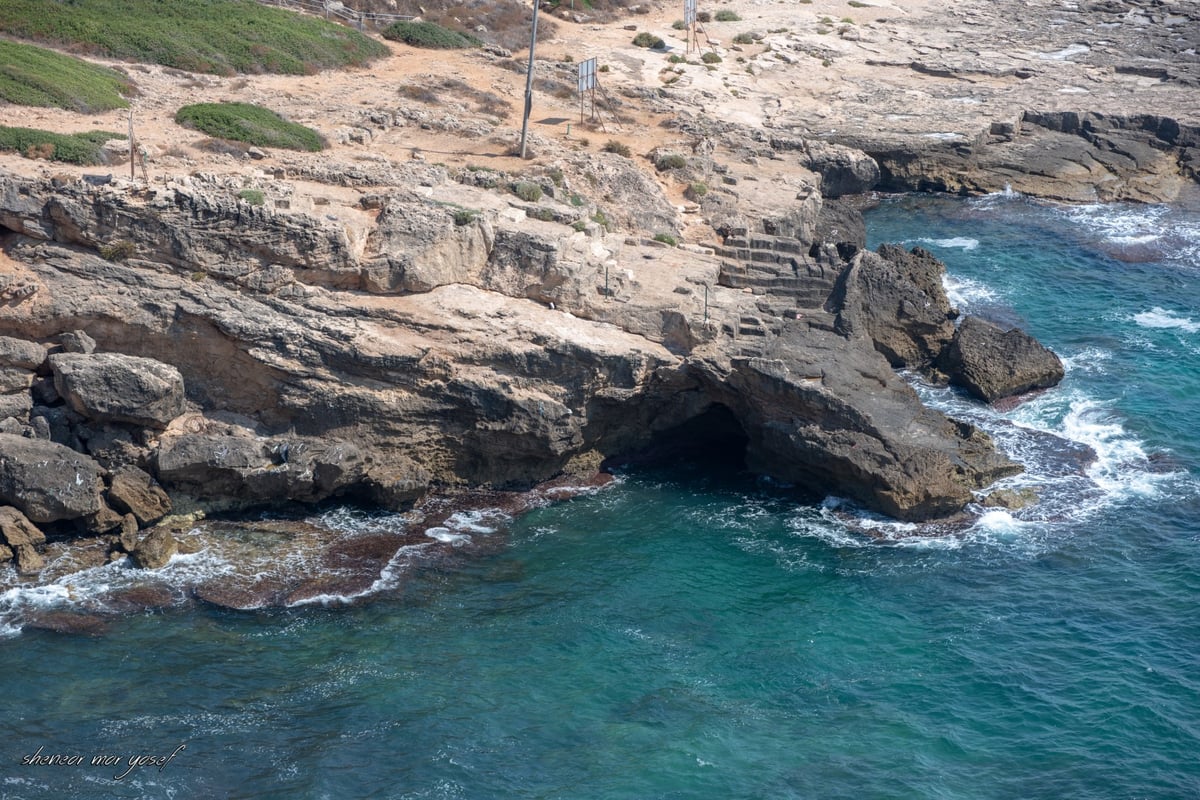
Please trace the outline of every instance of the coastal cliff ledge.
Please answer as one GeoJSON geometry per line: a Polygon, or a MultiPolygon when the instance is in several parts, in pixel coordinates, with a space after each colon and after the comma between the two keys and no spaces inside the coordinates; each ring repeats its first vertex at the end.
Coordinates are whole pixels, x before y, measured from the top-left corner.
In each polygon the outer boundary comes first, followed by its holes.
{"type": "MultiPolygon", "coordinates": [[[[853,246],[764,233],[762,219],[729,233],[719,256],[513,216],[506,208],[487,208],[465,223],[438,199],[395,191],[381,201],[388,211],[360,229],[295,210],[250,209],[218,181],[195,178],[160,189],[5,177],[0,177],[3,270],[8,300],[0,309],[0,334],[9,337],[4,371],[14,373],[0,448],[25,436],[87,465],[91,479],[79,513],[39,517],[26,490],[0,482],[0,502],[21,509],[31,520],[94,535],[117,536],[124,517],[114,509],[114,474],[135,467],[164,489],[177,509],[216,510],[343,497],[398,508],[442,486],[528,487],[563,473],[590,473],[605,462],[664,446],[733,447],[749,467],[816,494],[835,493],[902,519],[953,515],[992,481],[1019,470],[981,432],[924,407],[892,366],[930,367],[954,337],[953,313],[940,289],[940,265],[921,251],[862,252],[853,246]],[[931,308],[936,319],[897,325],[916,306],[931,308]],[[120,235],[120,257],[105,248],[120,235]]],[[[462,196],[462,185],[415,165],[426,185],[462,196]]],[[[823,201],[811,192],[792,214],[815,222],[823,201]]]]}

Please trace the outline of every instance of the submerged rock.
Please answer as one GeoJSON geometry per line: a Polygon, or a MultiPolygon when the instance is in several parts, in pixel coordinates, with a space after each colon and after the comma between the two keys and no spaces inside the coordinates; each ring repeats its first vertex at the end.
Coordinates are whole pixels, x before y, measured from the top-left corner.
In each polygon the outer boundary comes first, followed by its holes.
{"type": "Polygon", "coordinates": [[[159,569],[165,566],[179,550],[179,544],[169,530],[163,527],[153,529],[135,545],[130,555],[138,566],[145,569],[159,569]]]}

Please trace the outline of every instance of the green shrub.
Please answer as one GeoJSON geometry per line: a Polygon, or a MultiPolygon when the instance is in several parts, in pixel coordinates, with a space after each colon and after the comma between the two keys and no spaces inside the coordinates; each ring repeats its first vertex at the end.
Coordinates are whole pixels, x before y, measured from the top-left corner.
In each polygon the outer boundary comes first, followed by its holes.
{"type": "Polygon", "coordinates": [[[124,261],[134,255],[136,251],[135,245],[131,240],[122,239],[103,246],[99,250],[100,256],[107,261],[116,262],[124,261]]]}
{"type": "Polygon", "coordinates": [[[186,106],[178,110],[175,116],[176,122],[186,127],[197,129],[213,137],[241,142],[256,146],[308,151],[320,151],[325,144],[318,132],[298,124],[289,122],[274,112],[262,107],[243,103],[206,103],[186,106]]]}
{"type": "Polygon", "coordinates": [[[527,202],[537,202],[543,197],[543,189],[536,183],[524,181],[519,181],[512,185],[512,192],[521,199],[527,202]]]}
{"type": "Polygon", "coordinates": [[[126,139],[124,135],[101,131],[94,131],[77,134],[62,134],[36,129],[0,126],[0,151],[18,152],[28,158],[41,159],[83,165],[99,165],[106,161],[100,145],[111,139],[126,139]]]}
{"type": "Polygon", "coordinates": [[[465,49],[479,46],[481,41],[473,36],[446,28],[431,22],[421,21],[398,21],[387,27],[382,33],[383,37],[415,47],[433,49],[465,49]]]}
{"type": "Polygon", "coordinates": [[[265,200],[265,195],[262,190],[254,189],[244,189],[238,192],[238,197],[244,200],[251,205],[260,206],[264,204],[265,200]]]}
{"type": "Polygon", "coordinates": [[[694,182],[689,184],[687,192],[693,199],[698,199],[706,195],[709,190],[707,184],[703,182],[694,182]]]}
{"type": "Polygon", "coordinates": [[[0,100],[17,105],[61,108],[86,113],[128,107],[126,97],[136,92],[132,83],[118,72],[41,48],[0,39],[0,100]]]}
{"type": "Polygon", "coordinates": [[[673,247],[677,246],[678,242],[675,236],[668,233],[658,233],[653,238],[654,241],[661,242],[673,247]]]}
{"type": "Polygon", "coordinates": [[[555,213],[552,209],[545,207],[539,207],[535,208],[526,208],[526,215],[527,217],[547,222],[554,221],[555,217],[555,213]]]}
{"type": "Polygon", "coordinates": [[[658,156],[655,162],[655,166],[658,171],[665,171],[673,169],[679,169],[687,166],[687,159],[683,155],[674,153],[663,154],[658,156]]]}
{"type": "Polygon", "coordinates": [[[730,9],[721,9],[716,12],[714,17],[717,22],[732,22],[741,21],[741,17],[734,11],[730,9]]]}
{"type": "Polygon", "coordinates": [[[628,157],[632,154],[629,146],[616,140],[609,140],[603,147],[603,151],[623,156],[628,157]]]}
{"type": "Polygon", "coordinates": [[[573,222],[571,227],[578,232],[584,232],[587,227],[586,221],[582,220],[578,220],[573,222]]]}
{"type": "Polygon", "coordinates": [[[676,54],[671,54],[668,58],[668,62],[674,64],[682,63],[686,60],[683,56],[676,54]]]}
{"type": "Polygon", "coordinates": [[[710,23],[712,20],[712,16],[711,12],[705,11],[697,11],[697,21],[701,23],[710,23]]]}
{"type": "Polygon", "coordinates": [[[610,222],[606,215],[603,211],[598,209],[592,216],[591,220],[601,226],[606,230],[609,228],[610,222]]]}
{"type": "Polygon", "coordinates": [[[672,24],[672,29],[677,30],[685,30],[687,27],[686,23],[682,20],[675,20],[672,24]]]}
{"type": "Polygon", "coordinates": [[[868,4],[859,0],[849,0],[848,5],[855,8],[861,8],[868,7],[868,4]]]}
{"type": "Polygon", "coordinates": [[[155,63],[190,71],[220,74],[263,73],[310,74],[322,69],[363,65],[390,53],[385,45],[345,26],[244,0],[99,0],[4,0],[0,5],[0,32],[15,38],[53,44],[75,51],[134,61],[155,63]]]}
{"type": "Polygon", "coordinates": [[[460,208],[454,211],[454,224],[459,227],[468,225],[474,221],[478,216],[478,212],[473,210],[460,208]]]}
{"type": "Polygon", "coordinates": [[[639,32],[632,41],[635,46],[653,49],[665,49],[666,45],[663,39],[648,32],[639,32]]]}
{"type": "Polygon", "coordinates": [[[706,64],[716,64],[722,62],[722,58],[716,53],[711,51],[705,53],[701,56],[701,60],[706,64]]]}
{"type": "Polygon", "coordinates": [[[733,38],[733,42],[737,44],[752,44],[755,40],[753,34],[746,32],[736,34],[733,38]]]}

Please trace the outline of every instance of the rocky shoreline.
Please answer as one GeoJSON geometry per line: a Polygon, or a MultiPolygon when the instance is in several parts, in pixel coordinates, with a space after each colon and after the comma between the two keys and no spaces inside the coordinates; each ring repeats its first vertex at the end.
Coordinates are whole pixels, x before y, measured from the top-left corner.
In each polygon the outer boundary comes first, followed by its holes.
{"type": "MultiPolygon", "coordinates": [[[[1032,110],[967,135],[931,136],[928,129],[827,133],[776,112],[760,126],[699,115],[684,86],[665,93],[624,93],[663,114],[672,137],[640,158],[538,140],[539,158],[519,172],[401,160],[279,154],[268,170],[245,166],[241,175],[201,171],[135,182],[74,172],[0,173],[0,556],[28,581],[43,571],[45,542],[77,541],[97,558],[160,568],[180,551],[181,529],[170,517],[340,501],[402,511],[464,489],[522,491],[562,476],[592,476],[613,462],[681,447],[726,452],[752,469],[816,495],[834,493],[901,520],[951,518],[1019,469],[981,431],[926,408],[895,370],[913,370],[991,403],[1056,384],[1063,374],[1059,359],[1024,333],[956,314],[942,288],[944,266],[924,250],[866,249],[860,208],[874,190],[985,192],[1011,188],[1054,199],[1159,201],[1195,184],[1200,128],[1186,117],[1032,110]],[[251,182],[268,200],[253,204],[242,191],[251,182]]],[[[982,75],[1005,86],[1030,79],[1018,73],[922,63],[921,76],[982,75]]],[[[367,140],[406,125],[399,110],[375,109],[361,119],[367,140]]],[[[759,39],[770,52],[787,53],[801,38],[759,39]]],[[[1161,80],[1180,87],[1195,77],[1180,66],[1161,80]]]]}

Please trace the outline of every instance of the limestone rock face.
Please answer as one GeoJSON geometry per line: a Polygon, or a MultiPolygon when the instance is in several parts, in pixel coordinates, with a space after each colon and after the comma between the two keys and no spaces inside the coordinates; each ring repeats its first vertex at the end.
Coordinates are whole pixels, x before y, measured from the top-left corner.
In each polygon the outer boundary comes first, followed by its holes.
{"type": "Polygon", "coordinates": [[[896,246],[885,245],[876,253],[864,252],[855,257],[840,281],[841,308],[838,318],[839,331],[867,336],[894,368],[918,368],[930,365],[939,355],[954,334],[953,318],[957,316],[947,300],[941,281],[945,267],[928,251],[916,248],[910,253],[896,246]]]}
{"type": "Polygon", "coordinates": [[[851,194],[860,194],[871,191],[879,182],[881,175],[879,166],[873,158],[860,150],[851,147],[815,140],[804,140],[804,165],[821,176],[820,191],[826,198],[836,198],[851,194]]]}
{"type": "Polygon", "coordinates": [[[84,517],[95,514],[103,507],[104,470],[90,457],[49,441],[29,439],[18,435],[0,434],[0,501],[18,509],[33,523],[47,523],[84,517]]]}
{"type": "Polygon", "coordinates": [[[51,184],[0,176],[0,217],[12,232],[7,253],[46,286],[35,304],[0,305],[0,332],[53,341],[79,328],[82,308],[99,353],[55,353],[56,393],[39,389],[37,415],[49,435],[95,454],[113,472],[106,505],[103,471],[97,461],[51,442],[0,436],[0,501],[18,507],[35,523],[81,518],[92,529],[120,529],[129,540],[129,513],[143,525],[163,509],[139,496],[152,476],[168,492],[176,510],[226,509],[347,497],[401,508],[436,486],[526,488],[567,471],[587,471],[682,429],[744,442],[749,466],[814,491],[838,494],[908,520],[955,513],[971,500],[971,491],[1016,469],[978,432],[925,408],[883,357],[923,363],[947,332],[945,300],[934,290],[941,273],[924,255],[887,251],[846,262],[858,242],[818,237],[822,198],[817,190],[780,182],[755,195],[742,225],[733,217],[717,254],[645,245],[584,225],[585,231],[492,206],[472,217],[403,192],[370,201],[383,221],[340,234],[356,246],[300,257],[281,238],[322,224],[297,214],[251,212],[244,231],[226,223],[224,199],[209,197],[218,231],[210,242],[194,230],[197,196],[133,198],[107,186],[57,191],[51,184]],[[121,218],[139,248],[138,257],[116,264],[84,251],[109,213],[121,218]],[[174,243],[187,240],[208,277],[185,275],[174,243]],[[712,413],[723,419],[723,430],[704,430],[712,413]]]}
{"type": "Polygon", "coordinates": [[[954,384],[964,387],[972,394],[988,403],[1025,392],[1057,385],[1064,376],[1063,364],[1056,355],[1020,329],[1006,330],[979,318],[968,316],[963,320],[942,360],[941,366],[954,384]]]}
{"type": "Polygon", "coordinates": [[[177,368],[156,360],[117,353],[61,353],[50,356],[57,390],[77,413],[95,421],[126,423],[154,428],[163,428],[183,411],[185,403],[183,378],[177,368]]]}
{"type": "Polygon", "coordinates": [[[751,468],[819,491],[846,496],[901,519],[922,519],[952,514],[971,501],[972,491],[1001,478],[1022,471],[1020,467],[995,451],[989,436],[967,424],[954,422],[917,402],[914,391],[896,376],[882,356],[868,348],[846,348],[841,336],[816,328],[792,324],[759,358],[733,359],[728,376],[709,372],[707,379],[720,378],[709,390],[733,408],[748,434],[747,461],[751,468]],[[722,386],[734,387],[738,394],[732,397],[722,386]]]}

